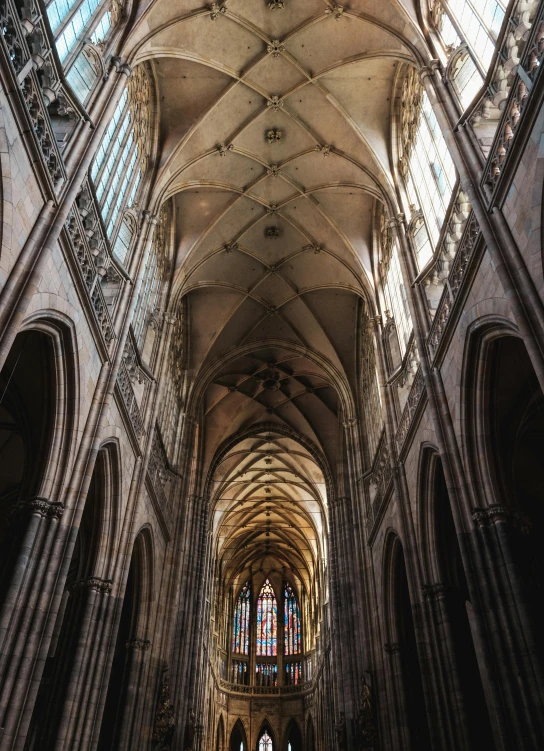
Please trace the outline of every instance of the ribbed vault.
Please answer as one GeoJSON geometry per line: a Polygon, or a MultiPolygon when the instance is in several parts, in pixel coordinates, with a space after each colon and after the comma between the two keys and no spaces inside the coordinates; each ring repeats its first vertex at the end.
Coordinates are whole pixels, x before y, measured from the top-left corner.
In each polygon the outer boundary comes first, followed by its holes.
{"type": "Polygon", "coordinates": [[[158,89],[161,160],[155,183],[156,204],[172,198],[176,217],[177,245],[174,298],[185,298],[187,347],[185,365],[190,376],[189,413],[197,420],[202,477],[213,475],[214,529],[218,555],[232,580],[251,568],[289,567],[308,588],[316,572],[316,560],[325,556],[324,527],[327,510],[322,477],[299,445],[315,446],[333,482],[342,476],[345,453],[343,424],[357,417],[358,335],[362,304],[373,310],[376,241],[374,225],[377,203],[390,203],[394,192],[390,156],[393,98],[399,67],[417,60],[420,35],[415,29],[413,7],[390,0],[371,4],[357,0],[344,7],[317,0],[285,0],[282,8],[266,0],[229,0],[209,5],[187,0],[176,3],[154,3],[135,25],[133,63],[151,59],[158,89]],[[216,466],[218,452],[231,438],[266,425],[286,432],[281,439],[258,433],[244,439],[216,466]]]}

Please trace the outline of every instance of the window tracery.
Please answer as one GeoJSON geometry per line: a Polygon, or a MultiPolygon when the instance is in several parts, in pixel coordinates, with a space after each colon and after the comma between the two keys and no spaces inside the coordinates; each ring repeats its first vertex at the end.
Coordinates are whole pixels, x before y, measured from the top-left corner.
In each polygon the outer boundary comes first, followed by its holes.
{"type": "Polygon", "coordinates": [[[247,582],[242,589],[237,598],[234,615],[233,642],[232,652],[238,654],[249,655],[250,614],[251,590],[249,581],[247,582]]]}
{"type": "Polygon", "coordinates": [[[284,584],[284,651],[287,656],[301,653],[301,635],[300,612],[298,605],[296,596],[290,584],[286,582],[284,584]]]}
{"type": "Polygon", "coordinates": [[[147,152],[150,127],[150,79],[144,64],[136,67],[122,95],[98,149],[91,170],[91,176],[109,239],[114,239],[124,209],[134,204],[142,176],[147,165],[148,156],[147,152]]]}
{"type": "Polygon", "coordinates": [[[273,744],[272,739],[269,735],[266,729],[262,734],[259,740],[258,751],[273,751],[273,744]]]}
{"type": "Polygon", "coordinates": [[[257,601],[256,643],[256,654],[259,656],[277,656],[277,603],[274,591],[268,578],[263,585],[257,601]]]}
{"type": "Polygon", "coordinates": [[[431,19],[439,36],[446,55],[450,59],[446,76],[452,81],[463,110],[469,105],[483,84],[487,72],[491,63],[505,15],[506,4],[500,0],[432,0],[430,8],[431,19]]]}
{"type": "Polygon", "coordinates": [[[421,211],[423,217],[428,238],[428,243],[420,226],[418,240],[419,250],[417,259],[419,268],[423,268],[430,259],[438,241],[451,199],[456,181],[456,173],[454,165],[428,98],[414,68],[409,68],[403,85],[401,99],[401,117],[400,170],[404,181],[411,214],[421,211]]]}

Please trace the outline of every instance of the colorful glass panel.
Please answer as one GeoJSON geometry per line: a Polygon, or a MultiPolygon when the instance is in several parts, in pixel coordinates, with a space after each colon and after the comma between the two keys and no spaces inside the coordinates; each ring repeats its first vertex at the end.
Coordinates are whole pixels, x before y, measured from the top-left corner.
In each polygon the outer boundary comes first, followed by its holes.
{"type": "Polygon", "coordinates": [[[291,586],[286,582],[284,585],[284,649],[285,655],[299,654],[301,651],[301,634],[300,613],[296,596],[291,586]]]}
{"type": "Polygon", "coordinates": [[[236,603],[234,612],[233,635],[233,644],[232,649],[233,653],[249,655],[249,630],[250,608],[250,584],[248,581],[238,596],[236,603]]]}
{"type": "Polygon", "coordinates": [[[267,731],[264,731],[260,738],[258,747],[258,751],[273,751],[273,745],[272,740],[267,731]]]}
{"type": "Polygon", "coordinates": [[[257,603],[256,655],[261,656],[277,656],[277,603],[273,589],[268,578],[263,585],[257,603]]]}
{"type": "Polygon", "coordinates": [[[285,685],[298,685],[302,683],[302,664],[299,662],[290,662],[285,665],[285,685]]]}

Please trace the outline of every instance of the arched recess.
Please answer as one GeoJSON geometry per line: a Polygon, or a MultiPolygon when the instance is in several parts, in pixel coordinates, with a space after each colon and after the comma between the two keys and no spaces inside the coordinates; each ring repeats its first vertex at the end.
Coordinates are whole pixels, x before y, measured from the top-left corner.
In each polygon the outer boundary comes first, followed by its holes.
{"type": "MultiPolygon", "coordinates": [[[[544,506],[542,501],[544,482],[544,396],[525,345],[510,323],[490,317],[487,321],[480,321],[477,329],[469,331],[469,345],[466,352],[467,374],[465,383],[467,409],[466,413],[467,453],[473,479],[478,495],[478,505],[485,513],[489,510],[508,521],[508,552],[513,565],[503,569],[499,585],[503,591],[511,593],[528,618],[526,636],[532,631],[533,638],[541,633],[544,626],[541,602],[544,591],[544,548],[540,542],[544,526],[544,506]]],[[[542,665],[543,659],[540,636],[534,639],[542,665]]]]}
{"type": "Polygon", "coordinates": [[[238,718],[231,732],[229,743],[229,751],[249,751],[249,747],[247,741],[247,737],[244,725],[241,719],[238,718]]]}
{"type": "Polygon", "coordinates": [[[316,751],[315,736],[315,731],[312,717],[310,715],[307,722],[306,729],[306,743],[305,747],[306,751],[316,751]]]}
{"type": "MultiPolygon", "coordinates": [[[[17,335],[0,373],[0,603],[2,603],[11,585],[18,586],[13,577],[17,569],[20,545],[28,523],[28,515],[35,512],[60,516],[62,505],[57,497],[66,473],[66,462],[73,436],[71,429],[75,418],[67,406],[76,402],[73,354],[76,350],[70,330],[60,321],[35,320],[17,335]]],[[[26,568],[29,559],[25,555],[21,570],[26,568]]]]}
{"type": "Polygon", "coordinates": [[[449,659],[448,668],[455,685],[455,695],[459,695],[458,716],[471,748],[492,748],[494,744],[481,673],[479,668],[471,624],[473,609],[463,563],[441,459],[437,451],[428,446],[423,449],[420,471],[420,486],[423,492],[421,507],[422,537],[425,541],[428,580],[427,593],[433,605],[440,642],[446,645],[449,659]]]}
{"type": "Polygon", "coordinates": [[[215,751],[226,751],[225,746],[225,733],[223,716],[221,715],[219,718],[216,735],[216,740],[215,751]]]}
{"type": "Polygon", "coordinates": [[[256,751],[278,751],[279,747],[278,748],[276,736],[268,719],[266,716],[261,725],[257,735],[256,747],[256,751]]]}
{"type": "Polygon", "coordinates": [[[283,751],[303,751],[303,743],[301,731],[297,721],[293,718],[288,725],[285,737],[283,751]]]}
{"type": "Polygon", "coordinates": [[[99,751],[109,751],[114,748],[125,747],[129,748],[138,744],[139,717],[137,712],[143,657],[151,645],[148,636],[150,615],[153,592],[153,547],[151,533],[148,528],[144,528],[137,536],[134,543],[124,595],[122,600],[120,617],[98,744],[99,751]]]}
{"type": "Polygon", "coordinates": [[[68,702],[73,706],[77,706],[77,698],[73,691],[77,676],[85,667],[79,645],[93,640],[97,617],[94,613],[96,608],[103,613],[101,602],[110,591],[111,583],[107,577],[109,563],[114,547],[120,480],[120,464],[117,444],[110,443],[103,446],[97,456],[74,546],[64,590],[36,702],[34,707],[26,749],[39,749],[44,751],[55,748],[65,737],[64,733],[67,725],[65,714],[69,709],[68,702]]]}
{"type": "Polygon", "coordinates": [[[386,544],[384,563],[385,601],[385,614],[387,641],[385,647],[390,663],[390,677],[393,684],[397,705],[391,717],[392,726],[396,725],[396,731],[402,740],[403,748],[412,751],[430,751],[431,746],[424,689],[418,650],[403,547],[397,535],[390,531],[386,544]]]}

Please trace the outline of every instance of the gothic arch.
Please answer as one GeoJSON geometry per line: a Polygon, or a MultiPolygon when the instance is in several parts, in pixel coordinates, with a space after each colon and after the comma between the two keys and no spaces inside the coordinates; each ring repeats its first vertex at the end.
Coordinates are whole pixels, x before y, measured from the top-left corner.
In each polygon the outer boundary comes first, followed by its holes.
{"type": "Polygon", "coordinates": [[[240,744],[243,743],[243,751],[249,751],[246,731],[243,720],[239,717],[234,723],[229,739],[229,747],[228,751],[241,751],[240,744]]]}
{"type": "Polygon", "coordinates": [[[315,736],[315,732],[313,720],[311,713],[307,718],[306,727],[305,750],[308,751],[316,751],[315,736]]]}
{"type": "Polygon", "coordinates": [[[303,743],[302,734],[298,723],[295,718],[292,718],[288,724],[284,735],[283,746],[281,751],[303,751],[303,743]],[[291,745],[291,749],[289,750],[289,742],[291,745]]]}
{"type": "Polygon", "coordinates": [[[253,746],[258,751],[259,745],[259,740],[266,731],[272,740],[273,747],[273,751],[279,751],[279,747],[278,743],[277,736],[269,719],[265,713],[263,718],[260,723],[258,731],[256,734],[255,739],[253,746]]]}
{"type": "Polygon", "coordinates": [[[137,714],[140,700],[139,684],[142,674],[144,657],[151,645],[149,638],[154,573],[153,542],[151,530],[146,526],[137,533],[133,547],[123,598],[119,603],[121,610],[103,715],[98,746],[101,751],[106,751],[123,743],[129,745],[137,740],[141,719],[137,714]]]}
{"type": "Polygon", "coordinates": [[[225,746],[225,728],[223,716],[221,713],[217,725],[215,751],[226,751],[225,746]]]}

